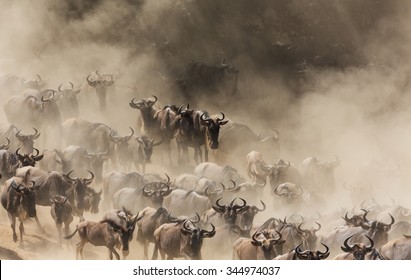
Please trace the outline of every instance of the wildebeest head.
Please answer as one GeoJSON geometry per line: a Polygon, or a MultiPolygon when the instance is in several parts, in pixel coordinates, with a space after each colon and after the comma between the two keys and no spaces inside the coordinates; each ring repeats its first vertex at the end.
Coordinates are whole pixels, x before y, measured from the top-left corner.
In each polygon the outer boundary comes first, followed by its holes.
{"type": "Polygon", "coordinates": [[[103,175],[103,165],[105,161],[109,159],[108,151],[104,152],[94,153],[88,153],[84,148],[84,156],[87,160],[88,164],[84,164],[87,166],[92,170],[95,176],[95,183],[99,185],[102,181],[103,175]]]}
{"type": "Polygon", "coordinates": [[[303,222],[297,228],[298,232],[299,232],[303,239],[304,246],[310,249],[314,249],[316,247],[318,238],[315,233],[321,229],[321,224],[318,223],[318,222],[314,222],[316,223],[318,227],[316,228],[306,229],[302,229],[303,222]]]}
{"type": "Polygon", "coordinates": [[[153,106],[157,101],[157,97],[153,95],[152,97],[143,99],[137,102],[135,102],[136,97],[132,99],[129,104],[131,108],[140,110],[142,118],[145,121],[150,121],[151,118],[152,120],[153,114],[152,116],[154,110],[153,106]]]}
{"type": "Polygon", "coordinates": [[[344,246],[341,246],[341,249],[345,252],[353,254],[355,260],[364,260],[367,253],[373,252],[374,240],[367,235],[364,236],[370,241],[370,245],[367,246],[363,243],[356,243],[353,245],[349,245],[348,242],[354,235],[349,236],[344,242],[344,246]]]}
{"type": "Polygon", "coordinates": [[[246,227],[252,225],[253,223],[254,218],[257,213],[260,212],[264,211],[266,208],[266,207],[265,203],[261,200],[260,200],[262,207],[261,209],[254,205],[246,205],[244,210],[241,215],[241,225],[245,226],[246,227]]]}
{"type": "MultiPolygon", "coordinates": [[[[369,224],[365,224],[365,223],[361,225],[362,228],[368,230],[367,235],[374,240],[375,244],[376,247],[379,248],[388,242],[388,232],[391,228],[391,227],[395,222],[395,221],[394,217],[390,214],[389,215],[392,221],[388,224],[378,221],[373,221],[369,224]]],[[[368,212],[363,216],[365,217],[368,212]]]]}
{"type": "Polygon", "coordinates": [[[42,133],[39,133],[37,129],[33,127],[34,133],[35,134],[29,134],[25,135],[21,134],[21,129],[17,131],[15,135],[18,141],[21,142],[22,148],[23,153],[32,153],[33,150],[34,140],[38,139],[41,134],[42,133]]]}
{"type": "Polygon", "coordinates": [[[73,171],[73,170],[63,176],[69,181],[70,181],[73,187],[74,199],[74,205],[78,210],[83,211],[84,209],[84,200],[87,188],[87,186],[91,184],[94,179],[94,175],[91,171],[87,171],[91,174],[91,178],[71,178],[70,175],[73,171]]]}
{"type": "Polygon", "coordinates": [[[366,214],[369,212],[363,209],[362,209],[364,212],[364,214],[360,215],[353,215],[350,219],[348,216],[348,212],[346,213],[344,217],[342,217],[346,222],[346,224],[347,226],[356,227],[369,223],[369,222],[366,217],[366,214]]]}
{"type": "Polygon", "coordinates": [[[101,200],[101,198],[102,190],[101,190],[98,192],[93,189],[94,188],[87,187],[84,199],[84,209],[85,211],[89,211],[92,213],[98,213],[99,211],[99,204],[101,200]]]}
{"type": "Polygon", "coordinates": [[[211,223],[212,229],[213,230],[209,231],[203,230],[196,226],[188,227],[188,220],[187,220],[183,223],[183,227],[181,229],[181,233],[189,238],[186,240],[185,253],[193,260],[201,260],[201,249],[204,237],[205,238],[210,238],[214,236],[216,232],[215,230],[215,226],[211,223]]]}
{"type": "Polygon", "coordinates": [[[221,214],[222,214],[226,224],[233,225],[236,223],[237,217],[240,214],[244,211],[245,211],[246,204],[246,200],[245,200],[241,198],[240,199],[243,203],[243,205],[234,205],[236,198],[232,200],[230,204],[228,205],[222,205],[218,202],[223,198],[219,198],[216,202],[216,204],[211,207],[217,212],[221,214]]]}
{"type": "Polygon", "coordinates": [[[106,104],[106,96],[107,88],[113,85],[114,83],[114,76],[110,74],[100,74],[98,69],[94,73],[90,73],[86,78],[87,82],[91,87],[95,88],[100,107],[101,110],[105,110],[106,104]]]}
{"type": "Polygon", "coordinates": [[[59,102],[60,109],[62,113],[64,118],[77,117],[78,117],[79,111],[79,106],[77,97],[81,90],[82,89],[74,90],[74,86],[73,83],[69,82],[69,87],[66,83],[65,85],[61,84],[58,88],[59,102]]]}
{"type": "Polygon", "coordinates": [[[139,217],[139,213],[136,213],[138,214],[132,217],[128,218],[127,217],[126,226],[126,230],[120,229],[119,230],[122,247],[122,251],[124,257],[128,255],[129,247],[129,241],[131,241],[135,228],[137,222],[143,218],[143,215],[139,217]]]}
{"type": "Polygon", "coordinates": [[[36,151],[36,155],[31,154],[33,153],[25,154],[20,154],[19,152],[20,148],[18,148],[15,153],[17,156],[20,162],[22,167],[27,166],[32,166],[34,167],[36,163],[36,161],[38,161],[42,159],[44,155],[39,155],[39,150],[35,148],[32,148],[36,151]]]}
{"type": "Polygon", "coordinates": [[[46,85],[46,82],[42,80],[41,76],[38,74],[36,74],[36,77],[33,77],[29,79],[22,79],[22,84],[27,88],[35,89],[40,90],[46,85]]]}
{"type": "Polygon", "coordinates": [[[151,158],[153,151],[153,147],[157,146],[163,143],[161,142],[163,141],[155,142],[154,136],[151,140],[144,135],[140,136],[142,137],[137,137],[136,140],[140,146],[142,151],[143,159],[146,163],[151,163],[151,158]]]}
{"type": "Polygon", "coordinates": [[[201,124],[206,127],[206,134],[208,142],[208,146],[212,149],[218,149],[219,143],[218,141],[220,126],[224,125],[229,121],[227,120],[224,121],[225,115],[221,112],[220,111],[221,117],[221,118],[217,117],[213,118],[210,118],[206,113],[202,113],[200,117],[201,124]]]}
{"type": "Polygon", "coordinates": [[[297,199],[301,197],[303,193],[303,190],[301,186],[288,182],[281,184],[274,188],[274,193],[284,199],[288,202],[293,202],[297,199]]]}
{"type": "Polygon", "coordinates": [[[265,259],[271,259],[280,254],[282,254],[282,246],[285,242],[285,240],[280,240],[282,239],[282,235],[279,231],[275,230],[265,230],[261,231],[257,231],[253,234],[251,244],[254,246],[261,247],[262,250],[264,254],[265,259]],[[275,238],[274,233],[277,233],[278,237],[279,238],[275,238]]]}
{"type": "Polygon", "coordinates": [[[299,260],[317,260],[326,259],[329,255],[330,254],[328,246],[324,245],[326,244],[321,243],[326,249],[326,251],[325,252],[315,251],[306,250],[302,251],[300,247],[303,244],[299,244],[295,249],[295,254],[294,259],[299,260]]]}
{"type": "Polygon", "coordinates": [[[170,178],[166,173],[167,181],[165,182],[150,182],[144,185],[142,192],[145,197],[149,198],[151,203],[152,207],[161,207],[163,202],[164,197],[169,195],[172,191],[169,184],[170,184],[170,178]]]}

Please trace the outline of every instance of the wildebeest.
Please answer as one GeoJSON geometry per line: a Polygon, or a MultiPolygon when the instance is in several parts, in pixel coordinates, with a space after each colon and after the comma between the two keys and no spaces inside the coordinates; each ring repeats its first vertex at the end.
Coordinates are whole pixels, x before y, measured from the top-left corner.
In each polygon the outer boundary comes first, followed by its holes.
{"type": "Polygon", "coordinates": [[[93,188],[88,187],[87,186],[86,191],[84,198],[84,211],[88,211],[92,213],[98,213],[99,211],[99,205],[101,200],[102,190],[102,189],[99,191],[94,190],[93,188]]]}
{"type": "Polygon", "coordinates": [[[58,97],[57,102],[59,106],[61,112],[62,120],[65,120],[69,118],[77,118],[79,115],[79,108],[78,99],[77,97],[81,90],[81,88],[75,90],[72,82],[62,84],[58,87],[58,91],[56,94],[58,97]]]}
{"type": "Polygon", "coordinates": [[[239,70],[234,67],[227,64],[223,60],[220,66],[211,66],[201,62],[195,62],[190,64],[183,75],[177,80],[177,84],[180,89],[185,100],[190,103],[194,103],[200,100],[207,101],[215,104],[219,104],[230,101],[237,94],[238,80],[238,76],[239,70]]]}
{"type": "Polygon", "coordinates": [[[122,188],[114,194],[112,199],[113,207],[119,209],[123,207],[130,210],[130,211],[135,212],[141,209],[149,206],[155,208],[161,207],[163,203],[163,199],[170,194],[172,190],[170,187],[170,179],[167,174],[167,181],[165,182],[160,181],[150,182],[146,183],[142,188],[138,187],[126,187],[122,188]]]}
{"type": "Polygon", "coordinates": [[[83,259],[83,249],[86,243],[90,243],[95,246],[106,246],[109,250],[109,257],[112,261],[113,253],[118,261],[121,258],[115,249],[119,239],[122,245],[123,259],[128,254],[130,237],[133,233],[135,228],[136,222],[143,217],[138,214],[128,221],[125,230],[107,221],[96,222],[88,221],[80,222],[77,226],[75,231],[70,235],[63,237],[66,239],[70,239],[78,232],[81,239],[79,243],[76,244],[76,259],[80,255],[81,259],[83,259]]]}
{"type": "Polygon", "coordinates": [[[14,151],[20,148],[23,153],[32,153],[34,145],[34,140],[38,139],[41,134],[37,129],[33,127],[34,134],[24,134],[20,131],[23,129],[18,129],[16,126],[8,124],[0,124],[0,139],[5,138],[9,144],[7,149],[14,151]]]}
{"type": "Polygon", "coordinates": [[[367,246],[366,244],[362,243],[356,243],[352,245],[349,245],[349,241],[353,236],[352,234],[351,236],[347,238],[344,242],[343,246],[341,246],[341,249],[346,253],[342,253],[333,258],[339,260],[364,260],[367,254],[371,253],[374,250],[373,245],[374,247],[374,242],[371,238],[366,235],[366,237],[369,241],[370,244],[367,246]]]}
{"type": "Polygon", "coordinates": [[[163,141],[154,142],[155,138],[154,137],[150,139],[143,135],[140,137],[136,137],[135,139],[131,139],[132,143],[129,143],[128,147],[127,154],[124,158],[127,169],[130,169],[130,165],[133,164],[137,170],[139,170],[145,174],[146,166],[147,164],[151,163],[151,158],[153,151],[153,147],[160,145],[163,141]]]}
{"type": "Polygon", "coordinates": [[[92,171],[95,176],[95,183],[100,184],[103,179],[103,165],[109,158],[108,151],[104,152],[100,152],[92,153],[88,152],[85,147],[79,146],[71,145],[62,150],[63,156],[63,160],[65,167],[62,172],[68,172],[71,170],[76,169],[76,173],[80,176],[85,176],[86,171],[88,170],[92,171]]]}
{"type": "Polygon", "coordinates": [[[43,158],[39,163],[39,168],[44,171],[51,172],[51,171],[64,172],[68,172],[69,168],[68,167],[68,163],[65,159],[63,153],[56,149],[52,150],[44,150],[43,153],[43,158]]]}
{"type": "Polygon", "coordinates": [[[312,250],[317,247],[317,242],[318,238],[316,232],[321,229],[321,225],[316,222],[318,228],[304,229],[302,228],[303,222],[297,226],[292,223],[285,223],[280,230],[283,236],[286,241],[284,245],[284,251],[290,251],[294,248],[300,243],[305,248],[312,250]]]}
{"type": "Polygon", "coordinates": [[[112,199],[115,193],[119,191],[120,189],[128,187],[131,188],[142,188],[147,181],[147,180],[143,178],[143,175],[138,172],[131,172],[127,173],[118,171],[111,171],[103,176],[103,193],[104,197],[103,202],[106,208],[111,205],[112,199]]]}
{"type": "Polygon", "coordinates": [[[280,232],[273,230],[264,230],[262,231],[258,231],[254,233],[251,239],[247,238],[240,238],[234,242],[233,247],[233,259],[246,260],[270,260],[277,256],[282,254],[283,252],[282,244],[286,241],[282,240],[282,236],[280,232]],[[279,238],[275,238],[275,234],[276,232],[279,238]]]}
{"type": "Polygon", "coordinates": [[[193,114],[194,129],[192,133],[192,138],[190,142],[185,144],[194,148],[194,157],[196,164],[203,162],[203,159],[201,147],[204,147],[204,161],[208,163],[208,149],[218,149],[219,145],[219,135],[220,127],[226,124],[229,120],[224,120],[225,116],[221,111],[220,113],[221,117],[214,115],[210,116],[206,111],[195,110],[193,114]]]}
{"type": "Polygon", "coordinates": [[[315,193],[322,193],[320,194],[329,193],[333,193],[335,189],[335,185],[334,170],[340,163],[339,157],[335,156],[337,158],[333,161],[327,162],[320,162],[317,157],[309,157],[303,160],[300,165],[300,169],[302,177],[304,183],[304,187],[307,191],[315,193]]]}
{"type": "Polygon", "coordinates": [[[139,119],[140,123],[136,125],[140,130],[142,135],[144,135],[150,138],[155,137],[159,139],[160,135],[159,132],[159,128],[156,121],[154,120],[154,116],[157,110],[154,106],[157,101],[157,97],[152,95],[152,99],[148,98],[143,99],[135,103],[135,98],[132,99],[129,104],[131,108],[140,110],[140,117],[139,119]]]}
{"type": "Polygon", "coordinates": [[[269,174],[270,182],[270,184],[273,189],[275,188],[280,184],[288,182],[293,183],[298,185],[302,185],[302,179],[301,174],[297,167],[296,167],[288,161],[287,164],[283,159],[279,159],[276,164],[273,165],[269,174]]]}
{"type": "Polygon", "coordinates": [[[35,183],[27,180],[27,177],[23,178],[16,177],[12,177],[5,182],[3,189],[1,193],[1,201],[2,205],[6,210],[8,214],[9,219],[11,223],[11,227],[13,231],[13,241],[16,242],[17,240],[17,235],[15,230],[16,220],[16,216],[19,219],[20,243],[23,243],[24,226],[23,223],[27,218],[31,218],[36,217],[36,202],[35,193],[37,190],[38,186],[35,186],[35,183]]]}
{"type": "Polygon", "coordinates": [[[86,80],[89,85],[95,89],[97,98],[99,103],[99,108],[101,112],[105,112],[106,108],[106,101],[107,89],[114,84],[114,76],[110,74],[100,74],[98,70],[92,73],[91,73],[87,76],[86,80]]]}
{"type": "Polygon", "coordinates": [[[220,163],[231,163],[239,157],[246,157],[247,154],[254,150],[258,150],[267,158],[271,161],[273,159],[278,158],[280,154],[279,133],[277,129],[271,129],[267,136],[263,137],[261,132],[257,134],[247,125],[243,123],[229,120],[228,123],[221,128],[219,136],[219,149],[215,151],[215,158],[220,163]]]}
{"type": "Polygon", "coordinates": [[[20,128],[25,128],[36,127],[45,134],[46,129],[50,132],[47,138],[53,139],[53,141],[48,142],[48,147],[59,148],[61,136],[61,114],[59,108],[54,99],[54,90],[50,98],[44,98],[45,92],[39,100],[33,96],[13,96],[8,99],[4,106],[4,111],[9,122],[20,128]]]}
{"type": "Polygon", "coordinates": [[[139,213],[144,217],[136,224],[138,225],[137,240],[139,243],[143,245],[143,258],[147,260],[148,258],[148,251],[149,243],[155,243],[154,234],[155,230],[168,221],[169,213],[163,206],[157,209],[150,207],[146,207],[139,213]]]}
{"type": "Polygon", "coordinates": [[[167,255],[167,259],[171,260],[175,258],[182,257],[193,260],[201,260],[202,258],[201,250],[204,238],[212,238],[216,233],[214,225],[211,224],[212,230],[208,231],[200,228],[187,220],[185,220],[179,223],[169,223],[161,225],[154,232],[155,248],[153,259],[156,259],[156,250],[158,250],[163,260],[165,259],[165,255],[167,255]]]}
{"type": "Polygon", "coordinates": [[[72,212],[73,210],[71,205],[66,196],[55,195],[51,200],[50,198],[50,206],[51,204],[50,212],[52,217],[56,224],[57,229],[60,243],[62,242],[62,225],[64,222],[64,227],[65,235],[69,235],[69,226],[72,221],[73,221],[73,214],[72,212]]]}

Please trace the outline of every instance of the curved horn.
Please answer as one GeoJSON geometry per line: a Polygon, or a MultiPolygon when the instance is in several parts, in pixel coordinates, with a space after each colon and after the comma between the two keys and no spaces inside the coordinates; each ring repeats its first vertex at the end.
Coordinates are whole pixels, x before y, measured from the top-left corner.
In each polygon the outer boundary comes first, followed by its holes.
{"type": "Polygon", "coordinates": [[[367,235],[364,236],[370,241],[370,245],[365,247],[368,249],[369,250],[373,249],[374,243],[373,239],[371,238],[367,235]]]}
{"type": "Polygon", "coordinates": [[[348,240],[352,238],[355,235],[352,235],[347,238],[345,240],[343,244],[345,245],[340,247],[342,248],[341,249],[345,252],[351,252],[353,249],[353,247],[348,244],[348,240]]]}
{"type": "Polygon", "coordinates": [[[262,244],[262,242],[261,241],[256,239],[256,236],[261,232],[257,231],[252,235],[252,240],[254,241],[256,245],[261,246],[262,244]]]}
{"type": "Polygon", "coordinates": [[[320,243],[325,247],[326,251],[324,252],[322,252],[318,251],[318,254],[320,259],[327,258],[329,254],[329,247],[323,243],[320,243]]]}
{"type": "Polygon", "coordinates": [[[274,128],[271,128],[271,130],[275,133],[274,137],[277,141],[279,138],[279,136],[280,134],[278,130],[274,128]]]}
{"type": "Polygon", "coordinates": [[[227,67],[229,65],[225,64],[225,59],[224,57],[221,63],[222,68],[223,67],[227,67]]]}
{"type": "Polygon", "coordinates": [[[391,219],[391,220],[390,224],[386,224],[381,222],[384,226],[392,226],[395,222],[395,221],[394,217],[390,214],[389,215],[391,219]]]}
{"type": "Polygon", "coordinates": [[[274,231],[277,233],[278,237],[277,239],[273,239],[272,241],[277,242],[281,240],[282,239],[282,235],[281,232],[280,232],[276,230],[274,231]]]}
{"type": "Polygon", "coordinates": [[[153,103],[157,102],[158,99],[157,98],[155,95],[150,96],[154,98],[154,100],[150,100],[149,99],[150,103],[155,104],[153,103]]]}
{"type": "Polygon", "coordinates": [[[304,230],[301,228],[304,223],[305,222],[301,223],[300,223],[298,227],[298,230],[301,232],[307,231],[305,230],[304,230]]]}
{"type": "Polygon", "coordinates": [[[20,157],[22,157],[21,153],[20,155],[19,153],[20,147],[16,150],[15,154],[20,157]]]}
{"type": "Polygon", "coordinates": [[[260,201],[263,206],[263,207],[264,208],[260,209],[255,206],[254,205],[254,209],[258,211],[259,212],[261,212],[265,210],[266,208],[266,207],[265,203],[261,200],[260,201]]]}
{"type": "Polygon", "coordinates": [[[0,149],[3,149],[4,150],[9,148],[10,143],[10,139],[7,137],[6,136],[7,144],[0,146],[0,149]]]}
{"type": "Polygon", "coordinates": [[[134,134],[134,131],[132,127],[129,127],[131,131],[131,134],[128,136],[127,136],[129,140],[134,134]]]}
{"type": "Polygon", "coordinates": [[[202,237],[208,237],[206,238],[212,237],[214,236],[216,232],[215,229],[215,227],[211,222],[210,226],[211,224],[212,228],[210,231],[205,230],[201,230],[200,233],[202,235],[204,236],[202,237]]]}
{"type": "Polygon", "coordinates": [[[314,222],[318,225],[318,229],[314,229],[314,232],[316,232],[320,230],[321,228],[321,224],[317,222],[314,222]]]}
{"type": "Polygon", "coordinates": [[[96,82],[89,79],[92,74],[91,72],[87,77],[86,80],[87,81],[89,85],[92,85],[96,82]]]}
{"type": "Polygon", "coordinates": [[[303,194],[303,188],[299,185],[297,185],[298,190],[299,192],[295,195],[300,196],[303,194]]]}
{"type": "Polygon", "coordinates": [[[38,74],[36,74],[36,75],[38,79],[38,83],[40,83],[42,80],[41,76],[38,74]]]}
{"type": "Polygon", "coordinates": [[[165,184],[169,184],[170,182],[170,178],[167,173],[165,173],[166,179],[167,177],[167,182],[165,182],[165,184]]]}
{"type": "Polygon", "coordinates": [[[134,100],[137,98],[134,97],[129,103],[130,107],[134,108],[135,109],[139,109],[138,104],[139,102],[136,103],[134,100]]]}
{"type": "Polygon", "coordinates": [[[72,91],[74,88],[74,86],[72,82],[69,82],[69,83],[71,86],[72,91]]]}
{"type": "Polygon", "coordinates": [[[33,127],[32,127],[35,133],[32,135],[33,139],[37,139],[40,135],[42,133],[39,133],[37,129],[33,127]]]}
{"type": "Polygon", "coordinates": [[[215,203],[218,209],[222,211],[224,211],[226,206],[224,205],[222,205],[219,203],[222,198],[221,196],[219,199],[217,199],[215,203]]]}
{"type": "Polygon", "coordinates": [[[196,221],[191,221],[192,223],[196,223],[200,222],[200,217],[198,213],[196,211],[196,215],[197,219],[196,221]]]}
{"type": "Polygon", "coordinates": [[[243,202],[243,205],[239,206],[241,205],[234,205],[233,208],[235,211],[241,210],[245,208],[247,203],[246,204],[246,200],[242,198],[238,198],[243,202]]]}
{"type": "Polygon", "coordinates": [[[58,87],[58,91],[61,92],[62,92],[61,88],[63,84],[63,83],[58,87]]]}
{"type": "Polygon", "coordinates": [[[220,113],[222,117],[223,118],[218,118],[216,119],[218,123],[219,122],[221,121],[224,120],[225,116],[223,112],[220,112],[220,113]]]}
{"type": "Polygon", "coordinates": [[[93,181],[95,176],[94,176],[93,172],[90,171],[90,170],[86,170],[91,174],[91,178],[90,179],[86,179],[87,184],[89,184],[93,181]]]}
{"type": "Polygon", "coordinates": [[[73,182],[77,180],[74,178],[70,178],[70,174],[75,170],[72,170],[66,174],[66,178],[71,181],[73,182]]]}
{"type": "Polygon", "coordinates": [[[117,136],[114,136],[114,132],[111,128],[110,132],[110,136],[109,134],[110,139],[115,141],[116,140],[121,137],[117,136]]]}
{"type": "Polygon", "coordinates": [[[39,155],[39,150],[33,147],[33,150],[36,151],[36,155],[33,156],[36,157],[39,155]]]}

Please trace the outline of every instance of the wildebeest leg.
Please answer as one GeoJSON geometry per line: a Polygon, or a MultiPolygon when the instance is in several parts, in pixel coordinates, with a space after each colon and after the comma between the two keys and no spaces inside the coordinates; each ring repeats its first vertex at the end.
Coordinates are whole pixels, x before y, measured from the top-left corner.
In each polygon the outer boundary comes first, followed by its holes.
{"type": "Polygon", "coordinates": [[[206,162],[210,161],[209,160],[208,155],[208,148],[206,147],[204,147],[205,161],[206,162]]]}
{"type": "Polygon", "coordinates": [[[13,232],[13,241],[16,242],[17,240],[17,235],[15,229],[16,220],[16,216],[12,215],[9,213],[8,212],[9,219],[11,223],[11,227],[13,232]]]}
{"type": "Polygon", "coordinates": [[[24,228],[23,221],[22,219],[18,219],[20,220],[19,223],[20,239],[20,244],[23,244],[23,236],[25,233],[24,228]]]}
{"type": "Polygon", "coordinates": [[[173,260],[175,258],[169,255],[167,256],[167,260],[173,260]]]}
{"type": "Polygon", "coordinates": [[[147,260],[148,260],[148,252],[149,242],[145,240],[144,243],[144,259],[147,260]]]}
{"type": "MultiPolygon", "coordinates": [[[[57,224],[56,222],[56,227],[58,232],[60,247],[62,244],[62,224],[57,224]]],[[[65,236],[68,236],[69,234],[69,233],[66,229],[68,227],[65,227],[65,232],[65,236]]]]}
{"type": "Polygon", "coordinates": [[[158,245],[158,244],[156,241],[154,248],[152,256],[152,260],[157,260],[158,256],[158,248],[159,250],[158,245]]]}
{"type": "Polygon", "coordinates": [[[120,261],[120,256],[117,252],[114,247],[110,247],[109,250],[109,254],[110,260],[113,260],[113,253],[118,261],[119,259],[120,261]]]}
{"type": "Polygon", "coordinates": [[[85,245],[88,242],[85,240],[81,240],[80,242],[76,244],[76,259],[78,259],[78,258],[79,253],[82,261],[83,259],[83,249],[85,245]]]}

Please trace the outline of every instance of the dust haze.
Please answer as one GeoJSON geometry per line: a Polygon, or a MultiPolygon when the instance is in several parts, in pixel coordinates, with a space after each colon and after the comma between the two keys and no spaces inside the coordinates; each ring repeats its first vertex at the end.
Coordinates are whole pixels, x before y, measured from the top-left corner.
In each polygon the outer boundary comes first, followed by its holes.
{"type": "MultiPolygon", "coordinates": [[[[327,204],[330,212],[342,207],[350,209],[366,198],[388,203],[390,198],[406,207],[411,207],[406,199],[410,194],[411,143],[410,78],[411,23],[409,16],[411,5],[408,1],[358,0],[320,0],[302,1],[264,0],[256,2],[241,0],[220,1],[176,0],[145,1],[141,0],[4,1],[0,3],[0,75],[17,75],[25,80],[39,75],[48,82],[46,88],[56,89],[62,83],[72,82],[76,88],[82,88],[80,95],[80,118],[108,124],[122,135],[129,134],[128,126],[135,127],[138,113],[127,105],[133,97],[140,99],[155,95],[162,105],[171,104],[181,105],[186,102],[175,86],[175,82],[190,62],[200,61],[212,65],[219,65],[223,59],[240,70],[237,97],[226,105],[203,102],[196,107],[213,113],[224,112],[226,118],[247,124],[256,133],[265,133],[273,127],[280,132],[281,151],[263,157],[267,163],[274,164],[280,157],[296,165],[309,156],[317,156],[323,161],[333,160],[336,154],[342,162],[336,170],[337,191],[327,204]],[[354,199],[343,186],[354,184],[357,169],[373,159],[395,170],[395,178],[386,178],[368,196],[354,199]],[[87,84],[86,75],[98,69],[107,73],[121,72],[114,89],[109,89],[109,107],[106,115],[100,114],[94,92],[87,84]]],[[[27,258],[75,258],[74,247],[59,253],[54,248],[27,258]]],[[[244,173],[245,155],[239,153],[228,162],[244,173]]],[[[2,106],[10,96],[21,93],[2,86],[0,102],[2,106]]],[[[12,240],[8,220],[2,210],[3,238],[12,240]]],[[[178,174],[156,162],[148,170],[162,174],[168,170],[175,178],[178,174]]],[[[260,223],[269,217],[284,217],[273,210],[257,216],[260,223]]],[[[105,248],[100,255],[90,254],[90,258],[106,258],[105,248]]],[[[51,233],[55,230],[51,222],[46,227],[51,233]]],[[[1,122],[8,123],[2,111],[1,122]]],[[[141,250],[134,241],[130,246],[141,250]]],[[[192,172],[195,166],[191,168],[179,172],[192,172]]],[[[130,257],[140,258],[139,251],[130,257]]]]}

